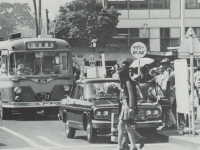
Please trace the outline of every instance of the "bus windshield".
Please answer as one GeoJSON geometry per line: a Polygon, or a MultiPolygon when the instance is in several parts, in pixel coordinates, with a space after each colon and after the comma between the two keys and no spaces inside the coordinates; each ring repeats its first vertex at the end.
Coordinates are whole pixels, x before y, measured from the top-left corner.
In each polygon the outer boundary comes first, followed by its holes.
{"type": "Polygon", "coordinates": [[[50,51],[44,52],[39,52],[19,53],[12,53],[10,56],[9,71],[10,75],[21,76],[26,76],[45,75],[50,75],[52,76],[63,75],[71,73],[70,62],[71,64],[70,57],[70,53],[64,52],[54,52],[50,51]]]}

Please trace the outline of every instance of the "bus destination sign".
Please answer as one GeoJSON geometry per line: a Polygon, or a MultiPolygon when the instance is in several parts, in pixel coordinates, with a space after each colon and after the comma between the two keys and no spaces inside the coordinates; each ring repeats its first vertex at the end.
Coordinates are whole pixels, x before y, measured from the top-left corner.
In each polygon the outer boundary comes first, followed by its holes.
{"type": "Polygon", "coordinates": [[[55,48],[55,44],[56,43],[52,42],[47,41],[49,42],[39,41],[38,42],[34,41],[35,42],[27,42],[26,45],[27,49],[51,49],[55,48]]]}

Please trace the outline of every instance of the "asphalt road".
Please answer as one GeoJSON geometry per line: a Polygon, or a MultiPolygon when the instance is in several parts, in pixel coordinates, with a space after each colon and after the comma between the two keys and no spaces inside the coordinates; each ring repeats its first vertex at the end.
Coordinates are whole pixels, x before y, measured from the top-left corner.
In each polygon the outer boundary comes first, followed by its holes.
{"type": "MultiPolygon", "coordinates": [[[[93,144],[89,144],[86,139],[86,133],[82,131],[77,131],[75,139],[67,139],[65,135],[64,128],[64,124],[60,121],[54,116],[43,116],[42,114],[38,114],[36,118],[34,119],[29,118],[25,117],[20,114],[15,114],[11,120],[0,120],[0,149],[15,150],[19,149],[26,150],[52,150],[50,149],[59,150],[74,150],[78,149],[85,150],[117,150],[117,144],[109,144],[109,137],[102,136],[98,137],[97,142],[93,144]]],[[[182,147],[165,142],[161,137],[155,136],[147,135],[147,139],[148,139],[147,143],[143,149],[144,150],[161,150],[159,149],[166,150],[187,150],[182,147]]]]}

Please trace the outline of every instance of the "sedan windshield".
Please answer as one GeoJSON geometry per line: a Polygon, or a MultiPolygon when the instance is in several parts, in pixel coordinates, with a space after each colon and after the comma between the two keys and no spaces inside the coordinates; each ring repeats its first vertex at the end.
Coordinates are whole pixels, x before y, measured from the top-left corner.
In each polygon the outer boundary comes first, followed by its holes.
{"type": "Polygon", "coordinates": [[[96,99],[105,98],[118,98],[119,94],[119,86],[120,86],[118,82],[111,82],[107,81],[109,82],[90,83],[86,84],[86,89],[85,93],[86,95],[86,99],[92,98],[96,99]]]}
{"type": "Polygon", "coordinates": [[[49,52],[41,52],[21,53],[12,53],[10,56],[10,60],[9,71],[10,75],[22,76],[26,76],[26,75],[30,76],[35,75],[52,75],[54,76],[60,74],[66,74],[70,72],[71,71],[70,64],[70,54],[69,54],[65,52],[53,52],[47,51],[49,52]]]}
{"type": "Polygon", "coordinates": [[[153,102],[156,102],[159,97],[165,97],[165,94],[159,85],[155,83],[140,83],[140,90],[139,90],[137,95],[139,96],[140,94],[142,99],[143,98],[145,100],[149,100],[153,102]]]}

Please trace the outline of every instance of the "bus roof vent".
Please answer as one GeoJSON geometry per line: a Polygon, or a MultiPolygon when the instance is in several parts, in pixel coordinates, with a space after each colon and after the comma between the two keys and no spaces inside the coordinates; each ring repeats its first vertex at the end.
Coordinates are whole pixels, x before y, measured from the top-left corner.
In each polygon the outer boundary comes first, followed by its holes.
{"type": "Polygon", "coordinates": [[[21,33],[13,33],[12,35],[11,33],[9,39],[14,39],[21,38],[21,33]]]}

